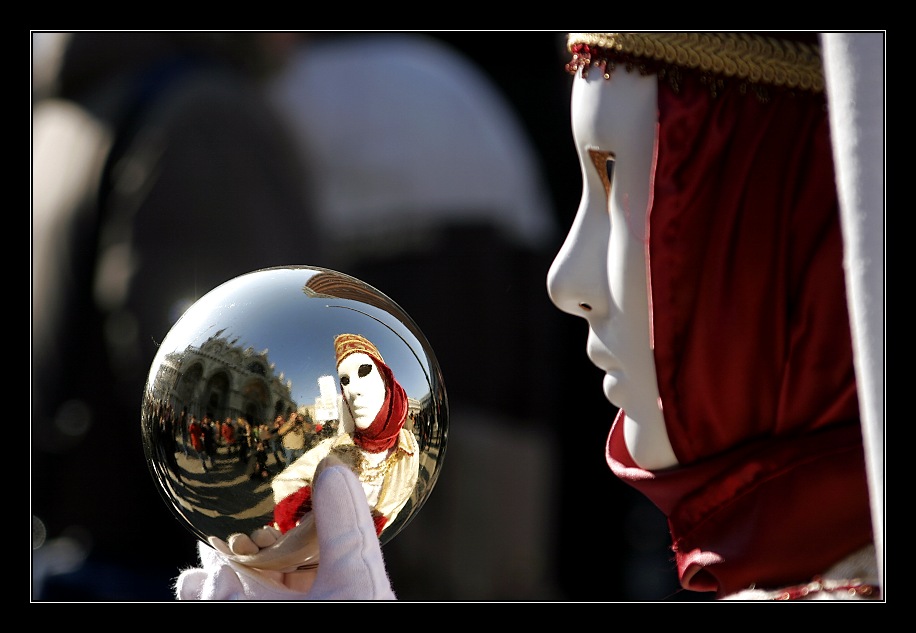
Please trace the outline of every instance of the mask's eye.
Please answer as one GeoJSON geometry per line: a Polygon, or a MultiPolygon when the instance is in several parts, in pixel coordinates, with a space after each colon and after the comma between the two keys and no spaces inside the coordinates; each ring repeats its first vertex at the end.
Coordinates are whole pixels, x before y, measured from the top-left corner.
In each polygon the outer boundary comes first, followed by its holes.
{"type": "Polygon", "coordinates": [[[594,166],[604,187],[606,196],[609,202],[610,196],[615,162],[616,158],[613,152],[602,151],[595,149],[589,149],[588,152],[594,166]]]}
{"type": "Polygon", "coordinates": [[[358,370],[358,374],[361,378],[366,376],[370,374],[373,368],[373,364],[361,364],[358,370]]]}
{"type": "Polygon", "coordinates": [[[342,376],[340,379],[340,385],[345,386],[349,385],[350,381],[349,376],[342,376]]]}

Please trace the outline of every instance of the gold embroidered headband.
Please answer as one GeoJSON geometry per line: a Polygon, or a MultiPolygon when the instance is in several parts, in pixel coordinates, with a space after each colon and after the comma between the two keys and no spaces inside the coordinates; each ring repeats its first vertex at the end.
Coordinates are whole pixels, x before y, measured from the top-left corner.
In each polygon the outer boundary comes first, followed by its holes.
{"type": "Polygon", "coordinates": [[[360,335],[347,333],[339,335],[335,338],[335,351],[337,366],[349,355],[359,352],[367,354],[375,358],[384,363],[384,360],[376,347],[369,341],[360,335]]]}
{"type": "Polygon", "coordinates": [[[635,32],[631,33],[569,33],[566,47],[573,57],[566,67],[567,71],[574,74],[581,69],[584,77],[593,66],[599,68],[607,80],[617,64],[625,64],[628,70],[636,68],[643,74],[655,73],[668,80],[677,91],[681,72],[694,72],[713,87],[728,79],[735,79],[750,85],[761,85],[818,92],[824,92],[823,68],[816,37],[810,37],[811,42],[803,41],[804,36],[784,37],[759,33],[705,33],[635,32]]]}

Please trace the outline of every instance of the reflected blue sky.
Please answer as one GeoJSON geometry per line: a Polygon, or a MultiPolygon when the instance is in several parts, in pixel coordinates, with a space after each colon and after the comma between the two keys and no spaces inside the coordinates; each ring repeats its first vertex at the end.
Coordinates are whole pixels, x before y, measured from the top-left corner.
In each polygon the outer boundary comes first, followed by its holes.
{"type": "Polygon", "coordinates": [[[320,393],[318,379],[322,375],[337,376],[333,339],[340,333],[360,334],[373,342],[411,398],[422,399],[430,392],[429,376],[437,370],[424,341],[418,340],[409,327],[396,316],[400,311],[394,303],[382,293],[374,293],[374,304],[392,306],[385,310],[363,301],[323,296],[310,296],[302,290],[309,278],[325,270],[306,267],[287,267],[256,271],[233,279],[211,290],[188,309],[167,334],[151,367],[152,377],[167,353],[186,351],[187,347],[197,348],[210,337],[219,336],[244,349],[251,348],[256,354],[266,350],[275,373],[290,381],[293,399],[300,405],[313,404],[320,393]]]}

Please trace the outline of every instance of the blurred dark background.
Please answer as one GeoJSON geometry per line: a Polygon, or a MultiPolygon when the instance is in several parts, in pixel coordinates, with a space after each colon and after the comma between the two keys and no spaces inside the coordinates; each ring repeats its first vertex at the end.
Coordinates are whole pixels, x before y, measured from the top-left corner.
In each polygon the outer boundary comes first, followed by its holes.
{"type": "Polygon", "coordinates": [[[33,31],[32,392],[31,437],[32,601],[169,601],[178,570],[196,564],[196,539],[171,515],[147,469],[139,432],[140,398],[156,344],[188,303],[234,276],[265,266],[303,264],[330,267],[360,278],[391,296],[414,318],[436,351],[445,380],[451,412],[449,444],[439,482],[422,511],[384,550],[393,586],[402,600],[693,600],[678,590],[662,513],[610,474],[603,447],[616,410],[601,395],[601,374],[585,357],[586,324],[553,308],[546,293],[546,272],[576,212],[582,184],[569,124],[569,92],[564,33],[543,31],[483,32],[411,33],[406,40],[373,48],[372,33],[294,34],[88,33],[58,50],[65,38],[33,31]],[[368,201],[330,202],[332,172],[352,170],[352,188],[364,186],[357,154],[379,151],[362,128],[351,135],[318,134],[331,123],[315,123],[322,108],[346,120],[362,88],[398,65],[417,82],[405,90],[415,104],[434,97],[421,89],[442,90],[442,111],[410,115],[424,133],[400,130],[405,166],[413,142],[419,156],[446,157],[452,171],[411,172],[418,181],[444,184],[383,210],[371,206],[389,194],[366,189],[368,201]],[[488,160],[499,170],[490,209],[445,193],[474,190],[473,164],[488,160]],[[417,216],[410,204],[428,205],[431,221],[382,245],[372,242],[380,226],[412,227],[417,216]],[[417,59],[456,77],[439,85],[403,56],[415,43],[417,59]],[[514,146],[506,159],[486,145],[502,137],[485,126],[496,125],[514,146]],[[337,79],[315,77],[308,56],[326,61],[314,66],[338,73],[337,79]],[[471,130],[458,105],[489,123],[471,130]],[[391,67],[372,70],[390,51],[391,67]]]}

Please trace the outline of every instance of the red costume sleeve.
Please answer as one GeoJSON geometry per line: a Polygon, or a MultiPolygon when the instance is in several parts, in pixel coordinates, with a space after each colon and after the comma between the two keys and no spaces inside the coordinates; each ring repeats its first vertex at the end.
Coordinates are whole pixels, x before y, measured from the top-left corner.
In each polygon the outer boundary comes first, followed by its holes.
{"type": "Polygon", "coordinates": [[[274,513],[274,520],[276,525],[281,532],[285,533],[297,525],[304,515],[312,509],[311,496],[311,486],[305,486],[294,493],[284,498],[275,506],[274,513]]]}

